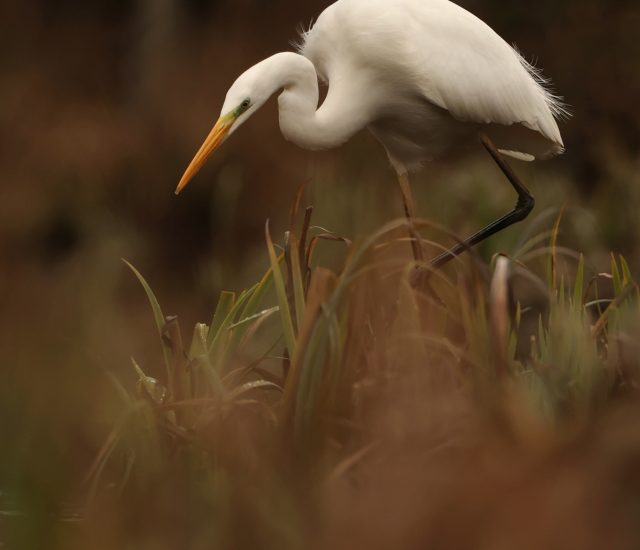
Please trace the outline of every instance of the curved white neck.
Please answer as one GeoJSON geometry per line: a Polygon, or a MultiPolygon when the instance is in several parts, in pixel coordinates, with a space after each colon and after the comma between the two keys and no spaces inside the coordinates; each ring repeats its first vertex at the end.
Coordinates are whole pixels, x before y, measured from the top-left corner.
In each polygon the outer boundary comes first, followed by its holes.
{"type": "Polygon", "coordinates": [[[279,97],[279,118],[281,131],[286,139],[304,148],[312,150],[329,149],[341,145],[367,124],[366,115],[359,106],[359,98],[350,98],[348,83],[330,82],[330,88],[327,97],[319,109],[318,104],[319,100],[318,77],[314,64],[304,56],[289,52],[274,55],[263,62],[273,86],[273,93],[283,90],[279,97]]]}

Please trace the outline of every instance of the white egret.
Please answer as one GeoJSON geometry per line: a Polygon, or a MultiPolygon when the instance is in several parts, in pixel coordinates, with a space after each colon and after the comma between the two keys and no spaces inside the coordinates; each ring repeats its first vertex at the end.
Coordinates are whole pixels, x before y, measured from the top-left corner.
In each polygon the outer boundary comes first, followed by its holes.
{"type": "Polygon", "coordinates": [[[535,201],[501,156],[530,160],[550,157],[563,152],[563,143],[556,119],[566,112],[560,99],[549,92],[540,74],[483,21],[449,0],[339,0],[324,10],[310,30],[303,33],[298,53],[280,52],[258,63],[241,75],[229,89],[218,121],[188,167],[175,192],[179,193],[215,150],[274,94],[279,93],[279,122],[284,138],[308,150],[336,148],[365,127],[382,143],[398,176],[416,260],[424,259],[421,246],[411,221],[415,217],[407,174],[452,148],[478,138],[501,168],[519,196],[515,209],[431,262],[437,268],[465,249],[527,216],[535,201]],[[319,106],[319,80],[328,84],[327,96],[319,106]]]}

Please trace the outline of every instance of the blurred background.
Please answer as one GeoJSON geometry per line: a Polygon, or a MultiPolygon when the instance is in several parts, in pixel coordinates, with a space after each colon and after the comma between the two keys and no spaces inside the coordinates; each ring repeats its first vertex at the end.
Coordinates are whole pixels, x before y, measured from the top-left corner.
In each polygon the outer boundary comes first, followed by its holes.
{"type": "MultiPolygon", "coordinates": [[[[402,214],[394,177],[380,146],[365,132],[337,152],[307,153],[284,141],[278,129],[276,103],[272,101],[226,144],[180,197],[172,195],[177,181],[219,113],[227,88],[242,71],[270,54],[291,48],[290,43],[329,2],[317,0],[20,0],[0,4],[0,352],[0,509],[27,508],[45,516],[58,507],[61,494],[71,501],[82,492],[82,477],[114,419],[116,402],[106,373],[115,372],[134,382],[128,357],[135,356],[153,375],[160,353],[145,295],[119,259],[125,258],[141,269],[156,292],[167,314],[178,314],[186,328],[199,319],[207,322],[220,289],[241,290],[266,269],[263,226],[268,217],[277,236],[283,233],[291,200],[300,185],[308,182],[307,201],[315,205],[314,222],[353,239],[402,214]]],[[[490,0],[460,0],[460,4],[482,18],[543,71],[571,107],[573,117],[561,125],[567,151],[562,157],[539,164],[513,163],[538,200],[537,214],[567,205],[564,243],[587,253],[593,270],[606,269],[609,250],[624,253],[638,273],[640,229],[640,40],[640,6],[636,0],[539,0],[533,9],[525,3],[490,0]]],[[[430,165],[413,179],[419,214],[464,235],[512,208],[512,192],[486,156],[469,156],[430,165]]],[[[487,259],[497,250],[509,251],[518,239],[520,225],[489,241],[481,251],[487,259]]]]}

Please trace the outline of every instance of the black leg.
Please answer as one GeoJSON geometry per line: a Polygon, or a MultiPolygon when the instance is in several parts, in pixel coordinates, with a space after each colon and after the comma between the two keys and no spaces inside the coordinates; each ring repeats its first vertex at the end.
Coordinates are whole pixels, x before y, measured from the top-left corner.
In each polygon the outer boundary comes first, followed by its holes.
{"type": "Polygon", "coordinates": [[[441,254],[431,261],[432,269],[439,269],[455,257],[466,250],[498,232],[512,225],[525,219],[534,208],[535,200],[528,190],[521,182],[508,164],[501,155],[492,142],[487,136],[481,134],[481,141],[483,145],[498,165],[513,187],[518,195],[517,203],[512,211],[487,226],[451,249],[441,254]]]}

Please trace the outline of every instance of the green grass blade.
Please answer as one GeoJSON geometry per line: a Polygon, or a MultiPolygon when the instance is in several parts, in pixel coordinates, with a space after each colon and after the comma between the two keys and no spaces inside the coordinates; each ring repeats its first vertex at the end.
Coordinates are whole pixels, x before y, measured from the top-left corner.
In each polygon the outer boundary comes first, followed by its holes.
{"type": "Polygon", "coordinates": [[[167,375],[167,386],[171,394],[173,387],[173,369],[171,357],[171,349],[163,337],[163,332],[165,324],[165,317],[158,301],[150,286],[138,270],[130,263],[123,258],[122,260],[134,274],[142,285],[152,309],[155,322],[161,344],[167,375]]]}
{"type": "Polygon", "coordinates": [[[218,373],[211,364],[208,352],[207,335],[209,331],[205,324],[196,324],[189,353],[189,357],[192,362],[192,391],[193,397],[198,398],[208,397],[212,394],[216,396],[221,395],[224,389],[221,379],[218,373]],[[206,387],[202,382],[201,374],[203,374],[206,381],[211,392],[206,391],[206,387]]]}
{"type": "MultiPolygon", "coordinates": [[[[264,317],[267,317],[279,311],[279,306],[274,306],[274,307],[261,311],[257,313],[241,319],[228,327],[229,330],[234,330],[239,328],[243,328],[251,323],[264,317]]],[[[240,331],[236,331],[238,333],[234,332],[234,341],[237,335],[240,331]]]]}
{"type": "Polygon", "coordinates": [[[611,273],[612,277],[615,296],[619,296],[623,288],[623,284],[615,257],[612,253],[611,256],[611,273]]]}
{"type": "Polygon", "coordinates": [[[321,316],[316,323],[304,351],[304,356],[301,360],[300,378],[295,400],[294,432],[298,437],[305,432],[304,427],[309,426],[316,407],[316,397],[320,389],[319,385],[324,373],[329,348],[328,329],[326,320],[321,316]]]}
{"type": "Polygon", "coordinates": [[[548,349],[547,334],[543,322],[541,314],[538,318],[538,359],[545,364],[548,360],[548,349]]]}
{"type": "Polygon", "coordinates": [[[208,344],[208,352],[211,357],[221,359],[217,356],[220,351],[222,343],[230,336],[229,328],[237,318],[240,311],[252,294],[255,288],[254,286],[251,290],[242,292],[233,306],[219,325],[213,338],[208,344]]]}
{"type": "Polygon", "coordinates": [[[127,260],[121,259],[135,275],[143,287],[153,311],[154,318],[156,323],[159,334],[161,335],[166,321],[158,301],[150,286],[138,270],[130,263],[127,260]]]}
{"type": "Polygon", "coordinates": [[[300,328],[302,326],[306,305],[305,306],[304,283],[302,275],[299,253],[297,242],[293,233],[291,236],[290,248],[292,269],[291,273],[292,277],[292,284],[293,288],[297,327],[300,328]]]}
{"type": "Polygon", "coordinates": [[[581,311],[583,306],[584,283],[584,279],[585,265],[584,257],[581,253],[575,278],[572,306],[575,311],[581,311]]]}
{"type": "Polygon", "coordinates": [[[206,352],[206,341],[209,330],[209,327],[203,323],[197,323],[194,328],[191,345],[190,346],[188,356],[191,361],[206,352]]]}
{"type": "Polygon", "coordinates": [[[273,282],[273,272],[271,268],[269,268],[259,283],[255,286],[251,295],[241,313],[241,318],[245,318],[256,313],[261,304],[265,294],[270,289],[273,282]]]}
{"type": "Polygon", "coordinates": [[[328,325],[328,333],[330,349],[330,353],[328,365],[328,372],[325,392],[327,404],[332,408],[335,403],[339,385],[341,378],[345,336],[342,330],[338,317],[335,313],[330,315],[327,321],[328,325]]]}
{"type": "MultiPolygon", "coordinates": [[[[235,326],[229,327],[233,329],[233,333],[230,345],[232,349],[236,348],[249,328],[250,324],[250,319],[255,320],[255,315],[261,315],[266,311],[270,311],[271,308],[263,311],[259,311],[265,295],[270,289],[273,283],[273,272],[270,266],[261,280],[255,287],[242,311],[239,316],[235,326]],[[243,322],[244,319],[248,322],[243,322]]],[[[278,259],[283,261],[283,256],[278,259]]]]}
{"type": "Polygon", "coordinates": [[[258,390],[269,390],[282,393],[283,389],[280,385],[274,383],[266,380],[259,380],[255,381],[249,382],[243,384],[231,391],[227,397],[230,402],[250,392],[258,390]]]}
{"type": "Polygon", "coordinates": [[[621,254],[619,257],[623,280],[624,285],[628,285],[628,284],[632,283],[633,279],[629,266],[625,258],[621,254]]]}
{"type": "Polygon", "coordinates": [[[236,301],[236,296],[234,292],[222,291],[219,298],[214,315],[209,328],[207,339],[207,346],[210,348],[215,338],[228,315],[233,308],[236,301]]]}
{"type": "Polygon", "coordinates": [[[280,314],[286,346],[290,357],[294,357],[296,345],[296,337],[291,314],[288,303],[286,289],[282,273],[272,240],[269,231],[269,224],[267,220],[265,227],[265,237],[273,274],[273,278],[279,305],[280,314]]]}
{"type": "Polygon", "coordinates": [[[564,206],[559,213],[554,225],[551,235],[550,246],[550,251],[548,264],[549,274],[549,285],[552,292],[557,291],[557,246],[560,228],[561,223],[564,211],[564,206]]]}

